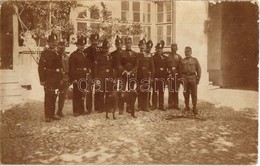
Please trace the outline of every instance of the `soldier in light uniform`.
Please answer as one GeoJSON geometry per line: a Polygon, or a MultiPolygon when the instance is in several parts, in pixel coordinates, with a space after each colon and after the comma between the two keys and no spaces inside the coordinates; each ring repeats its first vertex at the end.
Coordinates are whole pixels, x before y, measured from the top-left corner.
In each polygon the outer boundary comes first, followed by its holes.
{"type": "Polygon", "coordinates": [[[201,76],[201,68],[199,63],[197,59],[196,58],[191,56],[192,52],[192,48],[187,46],[186,48],[185,46],[185,58],[181,60],[180,69],[180,73],[183,80],[184,91],[185,107],[183,111],[184,112],[188,111],[190,110],[189,103],[189,99],[190,95],[191,95],[193,107],[193,112],[196,116],[198,113],[198,111],[196,106],[197,104],[197,86],[199,83],[201,76]]]}
{"type": "Polygon", "coordinates": [[[47,122],[51,122],[53,120],[60,120],[60,118],[59,117],[55,115],[55,105],[58,92],[62,82],[62,75],[61,71],[62,67],[62,63],[60,57],[56,51],[57,40],[57,36],[56,35],[52,33],[48,38],[47,43],[48,41],[49,48],[48,48],[41,53],[41,56],[39,62],[38,71],[39,73],[40,83],[43,87],[44,85],[44,90],[45,94],[44,101],[45,121],[47,122]]]}
{"type": "Polygon", "coordinates": [[[96,98],[94,98],[98,101],[100,108],[100,112],[106,112],[106,118],[108,118],[108,114],[111,110],[112,108],[113,116],[114,120],[115,118],[115,113],[114,115],[116,108],[115,103],[116,95],[114,91],[113,90],[113,82],[115,77],[115,73],[112,59],[111,54],[109,54],[110,43],[105,39],[102,44],[101,51],[99,55],[95,58],[95,73],[96,81],[100,83],[97,84],[96,92],[95,90],[96,98]]]}
{"type": "Polygon", "coordinates": [[[156,109],[158,105],[158,101],[159,103],[159,110],[164,111],[166,111],[164,107],[164,94],[165,86],[167,83],[167,74],[168,70],[167,61],[167,57],[163,52],[164,45],[164,41],[162,41],[156,45],[156,51],[153,57],[155,72],[155,77],[153,85],[153,91],[152,98],[153,108],[151,109],[156,109]]]}
{"type": "MultiPolygon", "coordinates": [[[[90,64],[93,71],[94,74],[96,72],[94,72],[95,60],[96,56],[100,53],[100,48],[98,47],[99,39],[99,35],[97,34],[91,34],[90,36],[90,40],[91,46],[87,47],[84,51],[84,52],[87,56],[87,60],[90,64]]],[[[87,94],[87,110],[89,110],[91,111],[93,106],[92,105],[93,99],[92,95],[93,93],[93,89],[90,89],[88,93],[87,94]]],[[[99,105],[97,100],[94,100],[94,106],[96,111],[99,111],[100,109],[99,105]]],[[[93,86],[93,84],[90,85],[93,86]]],[[[95,77],[94,75],[92,76],[95,77]]]]}
{"type": "Polygon", "coordinates": [[[168,60],[169,75],[168,78],[168,88],[169,92],[168,103],[168,109],[174,108],[175,109],[180,110],[179,105],[178,93],[180,85],[179,78],[180,78],[179,71],[180,61],[181,63],[182,57],[178,54],[177,53],[178,47],[176,43],[172,44],[171,45],[171,52],[169,53],[168,60]]]}
{"type": "Polygon", "coordinates": [[[61,59],[62,63],[62,84],[59,90],[58,101],[58,107],[57,116],[62,117],[64,117],[64,115],[62,111],[64,106],[65,100],[67,96],[67,93],[69,85],[69,75],[68,77],[69,69],[69,57],[65,52],[65,42],[59,42],[58,45],[58,53],[61,59]]]}
{"type": "MultiPolygon", "coordinates": [[[[76,44],[77,46],[77,50],[73,52],[70,56],[69,61],[69,74],[70,80],[73,84],[73,112],[75,117],[79,116],[80,115],[84,115],[91,112],[89,111],[91,111],[89,107],[87,107],[87,113],[85,110],[84,103],[86,98],[87,92],[88,91],[90,91],[90,82],[92,74],[91,66],[92,67],[87,58],[85,53],[83,52],[86,44],[86,37],[82,36],[80,36],[77,40],[76,44]]],[[[86,101],[86,105],[88,103],[87,99],[86,101]]]]}
{"type": "Polygon", "coordinates": [[[150,49],[153,45],[152,41],[150,40],[146,43],[145,44],[145,40],[141,40],[139,44],[142,49],[143,47],[145,52],[141,53],[140,54],[139,59],[138,76],[138,81],[139,85],[138,89],[139,93],[138,100],[138,104],[140,108],[140,110],[148,112],[149,111],[148,109],[150,101],[149,95],[151,87],[151,83],[154,77],[154,64],[152,54],[150,53],[150,49]]]}
{"type": "Polygon", "coordinates": [[[121,93],[121,95],[119,98],[119,114],[121,114],[123,113],[124,103],[127,102],[127,107],[128,112],[130,112],[132,117],[136,118],[135,113],[135,106],[134,106],[137,94],[136,90],[135,88],[137,80],[136,79],[137,71],[139,63],[139,59],[137,53],[135,52],[131,49],[132,45],[132,38],[128,37],[125,40],[126,49],[124,51],[121,55],[121,56],[118,60],[118,65],[122,80],[123,80],[124,90],[129,90],[125,93],[121,93]],[[136,82],[132,81],[130,84],[129,80],[135,80],[136,82]],[[127,101],[124,100],[124,98],[127,98],[127,101]],[[128,97],[123,97],[126,95],[128,97]],[[127,87],[125,86],[128,85],[127,87]]]}

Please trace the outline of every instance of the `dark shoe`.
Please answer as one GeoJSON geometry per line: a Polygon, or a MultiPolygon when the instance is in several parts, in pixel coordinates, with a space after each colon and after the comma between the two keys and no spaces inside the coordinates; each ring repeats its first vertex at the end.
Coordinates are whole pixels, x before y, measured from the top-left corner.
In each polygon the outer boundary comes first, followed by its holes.
{"type": "Polygon", "coordinates": [[[52,119],[48,118],[47,119],[46,117],[45,122],[49,122],[48,123],[52,121],[52,119]]]}
{"type": "Polygon", "coordinates": [[[181,109],[177,106],[172,107],[177,110],[179,110],[181,109]]]}
{"type": "Polygon", "coordinates": [[[190,107],[185,107],[182,112],[182,113],[186,113],[186,112],[190,111],[190,107]]]}
{"type": "Polygon", "coordinates": [[[79,115],[79,113],[74,113],[74,117],[78,117],[79,115]]]}
{"type": "Polygon", "coordinates": [[[138,118],[133,114],[130,115],[134,118],[138,118]]]}
{"type": "Polygon", "coordinates": [[[119,110],[119,115],[123,115],[123,110],[119,110]]]}
{"type": "Polygon", "coordinates": [[[196,116],[198,113],[198,111],[196,107],[193,107],[193,112],[196,116]]]}
{"type": "Polygon", "coordinates": [[[60,117],[56,116],[52,116],[54,117],[51,117],[51,119],[56,120],[60,120],[60,117]]]}
{"type": "Polygon", "coordinates": [[[143,109],[144,112],[149,112],[149,110],[147,109],[143,109]]]}
{"type": "Polygon", "coordinates": [[[65,117],[63,113],[62,112],[58,112],[57,115],[57,116],[61,117],[65,117]]]}
{"type": "Polygon", "coordinates": [[[87,115],[89,113],[85,111],[84,110],[81,114],[80,112],[80,115],[87,115]]]}
{"type": "Polygon", "coordinates": [[[166,111],[164,107],[159,107],[159,110],[164,111],[166,111]]]}
{"type": "Polygon", "coordinates": [[[171,105],[170,105],[166,108],[169,109],[175,108],[171,105]]]}
{"type": "Polygon", "coordinates": [[[152,112],[153,111],[157,108],[153,106],[151,108],[152,112]]]}

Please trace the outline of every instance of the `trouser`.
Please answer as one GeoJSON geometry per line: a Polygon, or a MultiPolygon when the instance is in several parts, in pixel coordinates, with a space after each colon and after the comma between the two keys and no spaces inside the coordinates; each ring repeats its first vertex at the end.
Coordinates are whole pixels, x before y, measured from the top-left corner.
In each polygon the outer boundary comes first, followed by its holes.
{"type": "Polygon", "coordinates": [[[191,95],[193,107],[196,108],[197,102],[197,84],[196,79],[191,80],[193,81],[188,80],[184,80],[184,91],[183,93],[185,101],[185,106],[188,107],[189,107],[189,99],[190,95],[191,95]]]}
{"type": "Polygon", "coordinates": [[[143,81],[142,80],[144,79],[138,79],[139,86],[138,87],[138,107],[139,109],[143,109],[144,110],[148,108],[150,104],[150,94],[151,86],[150,88],[151,84],[150,82],[147,77],[147,80],[143,81]]]}
{"type": "Polygon", "coordinates": [[[82,89],[79,89],[79,87],[78,83],[74,83],[73,86],[73,103],[72,101],[73,105],[73,113],[76,114],[76,113],[80,114],[84,112],[84,102],[85,96],[83,95],[85,95],[82,89]]]}
{"type": "Polygon", "coordinates": [[[153,85],[152,101],[153,107],[156,108],[157,108],[158,104],[159,101],[159,108],[163,108],[164,106],[164,92],[165,88],[166,80],[161,78],[157,79],[155,78],[153,85]]]}
{"type": "Polygon", "coordinates": [[[65,101],[67,97],[67,93],[68,89],[69,86],[68,81],[64,81],[66,82],[63,82],[63,84],[60,88],[59,90],[58,101],[58,113],[61,113],[63,109],[65,101]]]}
{"type": "Polygon", "coordinates": [[[179,80],[172,79],[167,80],[169,81],[168,84],[168,92],[169,90],[168,96],[169,94],[168,99],[168,105],[171,106],[178,107],[179,103],[178,93],[180,85],[181,84],[177,81],[179,80]]]}
{"type": "MultiPolygon", "coordinates": [[[[86,109],[89,113],[90,112],[92,111],[93,103],[92,105],[93,101],[93,91],[92,86],[93,88],[93,84],[91,81],[88,86],[88,90],[86,94],[86,109]]],[[[98,101],[96,100],[95,100],[95,105],[97,103],[98,105],[98,101]]]]}
{"type": "Polygon", "coordinates": [[[59,90],[51,87],[44,87],[45,96],[44,99],[44,106],[45,114],[45,118],[52,118],[54,116],[55,112],[55,106],[57,95],[57,90],[59,90]]]}

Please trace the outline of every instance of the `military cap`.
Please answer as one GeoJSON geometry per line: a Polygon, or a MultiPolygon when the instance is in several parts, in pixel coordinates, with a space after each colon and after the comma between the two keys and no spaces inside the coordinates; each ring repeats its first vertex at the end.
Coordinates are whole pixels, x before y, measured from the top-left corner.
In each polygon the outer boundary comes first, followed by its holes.
{"type": "Polygon", "coordinates": [[[153,43],[152,40],[149,40],[149,42],[148,40],[146,44],[147,48],[152,48],[153,47],[153,43]]]}
{"type": "Polygon", "coordinates": [[[123,40],[117,35],[116,39],[115,40],[115,45],[123,44],[123,40]]]}
{"type": "Polygon", "coordinates": [[[140,40],[138,45],[140,46],[141,45],[146,44],[146,41],[144,37],[142,40],[140,40]]]}
{"type": "Polygon", "coordinates": [[[106,39],[105,39],[102,44],[102,48],[109,48],[110,46],[110,44],[108,40],[106,39]]]}
{"type": "Polygon", "coordinates": [[[77,40],[76,45],[78,45],[82,46],[86,45],[87,41],[85,36],[83,35],[82,35],[78,37],[77,40]]]}
{"type": "Polygon", "coordinates": [[[171,43],[171,47],[176,46],[178,45],[175,43],[173,43],[172,45],[171,43]]]}
{"type": "Polygon", "coordinates": [[[65,47],[65,42],[63,41],[61,41],[57,43],[58,46],[65,47]]]}
{"type": "Polygon", "coordinates": [[[96,34],[92,34],[90,35],[90,39],[91,41],[95,41],[99,40],[99,34],[95,33],[96,34]]]}
{"type": "Polygon", "coordinates": [[[126,37],[125,39],[125,43],[132,43],[132,38],[130,37],[126,37]]]}
{"type": "Polygon", "coordinates": [[[158,42],[157,45],[156,44],[155,48],[164,48],[164,41],[162,39],[159,44],[158,42]]]}
{"type": "Polygon", "coordinates": [[[48,37],[47,42],[57,42],[58,38],[57,35],[52,32],[51,33],[48,37]]]}

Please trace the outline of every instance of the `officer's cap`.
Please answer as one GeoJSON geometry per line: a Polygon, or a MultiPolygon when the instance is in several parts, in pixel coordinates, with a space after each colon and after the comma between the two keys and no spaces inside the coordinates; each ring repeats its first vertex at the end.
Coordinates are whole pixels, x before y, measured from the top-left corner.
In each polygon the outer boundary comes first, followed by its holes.
{"type": "Polygon", "coordinates": [[[171,43],[171,47],[177,46],[177,43],[173,43],[172,45],[171,43]]]}
{"type": "Polygon", "coordinates": [[[189,46],[187,46],[186,45],[185,50],[190,51],[192,51],[192,48],[189,46]]]}
{"type": "Polygon", "coordinates": [[[90,37],[90,41],[98,41],[99,39],[99,34],[95,33],[96,34],[91,34],[90,37]]]}
{"type": "Polygon", "coordinates": [[[102,48],[106,48],[106,49],[110,47],[110,44],[108,40],[106,39],[105,39],[102,44],[102,48]]]}
{"type": "Polygon", "coordinates": [[[85,36],[83,35],[82,35],[78,37],[77,40],[76,45],[78,45],[82,46],[86,45],[87,41],[85,36]]]}
{"type": "Polygon", "coordinates": [[[57,42],[58,38],[57,36],[54,32],[50,32],[52,33],[48,36],[47,42],[57,42]]]}
{"type": "Polygon", "coordinates": [[[146,44],[146,41],[144,37],[142,40],[140,40],[138,45],[140,46],[141,45],[146,44]]]}
{"type": "Polygon", "coordinates": [[[158,42],[156,46],[154,47],[156,48],[160,48],[158,49],[163,48],[164,48],[164,41],[162,39],[159,44],[158,42]]]}
{"type": "Polygon", "coordinates": [[[118,45],[123,44],[123,40],[117,35],[116,39],[115,40],[115,45],[118,45]]]}
{"type": "Polygon", "coordinates": [[[130,37],[126,37],[125,39],[125,43],[132,43],[132,38],[130,37]]]}
{"type": "Polygon", "coordinates": [[[153,47],[153,43],[152,40],[149,40],[149,42],[148,40],[146,44],[147,48],[152,48],[153,47]]]}

